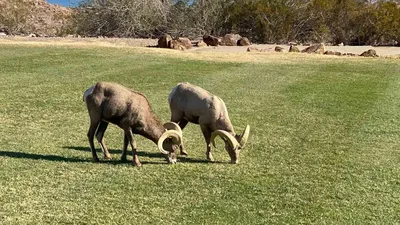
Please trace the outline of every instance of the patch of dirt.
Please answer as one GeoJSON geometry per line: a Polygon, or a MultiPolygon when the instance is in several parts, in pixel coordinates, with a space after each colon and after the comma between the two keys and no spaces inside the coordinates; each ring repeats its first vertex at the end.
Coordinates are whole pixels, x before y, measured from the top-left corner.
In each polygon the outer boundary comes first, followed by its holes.
{"type": "MultiPolygon", "coordinates": [[[[219,61],[228,62],[239,62],[268,63],[270,62],[288,64],[301,61],[317,61],[322,62],[334,59],[337,60],[350,60],[359,61],[365,57],[356,57],[299,53],[288,53],[289,46],[283,45],[278,45],[284,48],[284,52],[275,52],[274,50],[277,45],[251,45],[254,47],[267,50],[264,52],[246,52],[249,46],[241,46],[195,47],[189,50],[184,51],[161,48],[156,48],[158,39],[110,38],[36,38],[16,36],[8,36],[4,37],[0,37],[0,45],[21,45],[44,46],[63,46],[68,47],[91,48],[106,47],[117,48],[121,51],[131,51],[132,49],[139,54],[145,54],[149,53],[164,56],[181,58],[189,60],[219,61]]],[[[400,59],[400,47],[383,47],[361,46],[326,46],[326,50],[337,51],[344,53],[353,53],[358,55],[369,49],[375,49],[378,55],[383,56],[377,59],[393,58],[400,59]]],[[[301,50],[308,46],[296,46],[301,50]]]]}
{"type": "MultiPolygon", "coordinates": [[[[379,56],[400,56],[400,47],[385,47],[363,46],[325,46],[325,51],[329,50],[332,51],[344,53],[352,53],[358,55],[370,49],[374,49],[379,56]]],[[[194,48],[189,51],[206,52],[246,52],[248,47],[249,46],[220,46],[216,47],[212,47],[194,48]]],[[[284,52],[288,52],[290,46],[286,45],[274,45],[258,44],[250,45],[259,49],[264,49],[268,52],[274,52],[276,46],[281,46],[284,50],[284,52]]],[[[297,46],[300,51],[308,47],[309,46],[297,46]]]]}
{"type": "Polygon", "coordinates": [[[112,47],[140,47],[157,46],[158,39],[147,39],[125,38],[105,38],[101,37],[97,38],[86,38],[64,37],[35,37],[13,36],[5,36],[0,38],[0,44],[21,44],[44,45],[48,45],[71,46],[90,46],[97,47],[95,46],[112,47]]]}

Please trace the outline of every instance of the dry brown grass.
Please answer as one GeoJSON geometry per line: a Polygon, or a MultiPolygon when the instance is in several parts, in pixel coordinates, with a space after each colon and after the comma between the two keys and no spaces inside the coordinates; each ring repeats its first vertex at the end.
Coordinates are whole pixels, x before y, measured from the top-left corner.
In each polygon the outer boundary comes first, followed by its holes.
{"type": "MultiPolygon", "coordinates": [[[[273,51],[261,52],[246,52],[246,47],[229,47],[225,46],[219,47],[211,47],[195,48],[191,50],[184,51],[156,48],[157,43],[157,39],[141,39],[119,38],[34,38],[15,36],[17,37],[4,37],[0,38],[0,44],[13,45],[55,46],[66,47],[89,48],[101,48],[105,47],[112,48],[119,48],[123,51],[134,51],[140,54],[157,54],[161,56],[183,58],[189,60],[199,60],[221,62],[241,62],[262,63],[275,62],[288,63],[306,61],[312,61],[323,62],[329,60],[343,60],[347,61],[351,60],[358,61],[365,58],[363,57],[337,56],[331,55],[306,54],[302,53],[278,53],[273,51]]],[[[384,48],[385,54],[390,50],[393,55],[386,55],[379,59],[385,58],[400,59],[400,48],[384,48]]],[[[359,51],[368,48],[368,46],[345,46],[348,48],[343,48],[344,52],[359,51]]],[[[271,47],[276,45],[258,45],[259,47],[274,49],[271,47]]],[[[338,47],[332,46],[333,50],[338,47]]]]}

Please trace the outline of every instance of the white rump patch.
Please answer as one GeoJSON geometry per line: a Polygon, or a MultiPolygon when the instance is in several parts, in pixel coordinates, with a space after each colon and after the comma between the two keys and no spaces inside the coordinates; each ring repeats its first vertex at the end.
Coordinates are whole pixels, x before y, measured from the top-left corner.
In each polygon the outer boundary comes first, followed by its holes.
{"type": "Polygon", "coordinates": [[[84,93],[83,97],[83,101],[87,102],[86,101],[86,97],[87,99],[88,95],[92,94],[93,90],[94,90],[94,86],[91,86],[91,87],[87,89],[84,93]]]}

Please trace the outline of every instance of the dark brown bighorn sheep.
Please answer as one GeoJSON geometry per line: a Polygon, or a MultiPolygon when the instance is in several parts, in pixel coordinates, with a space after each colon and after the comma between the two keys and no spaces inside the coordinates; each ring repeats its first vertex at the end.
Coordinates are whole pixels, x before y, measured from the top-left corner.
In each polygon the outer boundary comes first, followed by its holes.
{"type": "MultiPolygon", "coordinates": [[[[182,129],[190,122],[200,125],[203,134],[207,145],[206,155],[208,160],[213,161],[211,150],[210,142],[212,142],[215,148],[215,137],[219,136],[224,140],[226,149],[231,159],[231,163],[238,163],[240,150],[245,146],[250,132],[250,127],[248,124],[243,133],[239,135],[235,134],[233,127],[229,118],[227,109],[222,99],[197,86],[187,83],[181,83],[174,87],[169,96],[169,102],[171,113],[171,121],[179,124],[182,129]]],[[[181,154],[186,154],[183,148],[183,145],[180,145],[181,154]]]]}
{"type": "Polygon", "coordinates": [[[118,84],[105,82],[100,82],[95,85],[87,89],[84,94],[83,99],[86,103],[90,119],[90,125],[88,133],[88,137],[93,159],[95,162],[99,162],[94,146],[93,138],[96,137],[101,146],[105,159],[112,159],[103,140],[104,133],[109,123],[113,123],[123,129],[125,134],[121,160],[126,161],[127,148],[129,143],[132,149],[133,159],[133,165],[140,166],[141,164],[138,158],[136,148],[136,143],[132,134],[139,134],[149,139],[158,145],[160,152],[166,156],[169,163],[176,163],[176,151],[179,147],[182,141],[182,132],[178,125],[170,122],[163,125],[156,116],[152,110],[147,98],[143,94],[136,92],[118,84]]]}

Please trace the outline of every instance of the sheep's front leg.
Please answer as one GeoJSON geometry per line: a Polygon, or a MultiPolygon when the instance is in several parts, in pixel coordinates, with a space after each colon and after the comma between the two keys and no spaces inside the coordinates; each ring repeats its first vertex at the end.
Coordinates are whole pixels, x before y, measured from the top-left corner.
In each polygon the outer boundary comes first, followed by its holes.
{"type": "Polygon", "coordinates": [[[96,137],[101,146],[103,154],[105,159],[110,160],[112,159],[110,154],[104,142],[103,137],[104,139],[104,134],[107,128],[108,124],[107,122],[103,121],[101,121],[98,126],[96,133],[96,137]]]}
{"type": "Polygon", "coordinates": [[[132,149],[132,153],[133,159],[132,164],[135,166],[141,166],[141,164],[139,160],[137,155],[136,144],[134,140],[133,134],[130,128],[124,129],[125,131],[125,135],[127,138],[130,144],[132,149]]]}
{"type": "Polygon", "coordinates": [[[201,125],[201,129],[207,145],[206,156],[209,161],[213,162],[214,160],[214,159],[211,153],[211,143],[210,145],[211,139],[211,131],[207,126],[201,125]]]}

